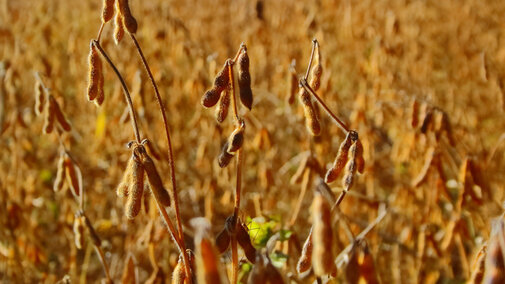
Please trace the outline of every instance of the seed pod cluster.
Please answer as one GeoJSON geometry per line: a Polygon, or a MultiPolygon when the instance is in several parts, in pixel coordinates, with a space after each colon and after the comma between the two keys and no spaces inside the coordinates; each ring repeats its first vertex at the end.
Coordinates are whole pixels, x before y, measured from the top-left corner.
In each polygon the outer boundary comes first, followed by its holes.
{"type": "Polygon", "coordinates": [[[80,250],[84,245],[84,217],[80,216],[81,215],[76,214],[74,218],[73,229],[76,247],[80,250]]]}
{"type": "Polygon", "coordinates": [[[240,98],[241,102],[244,106],[250,110],[252,109],[253,97],[251,87],[251,79],[249,69],[249,59],[247,49],[244,45],[240,54],[237,60],[238,62],[238,82],[240,94],[240,98]]]}
{"type": "Polygon", "coordinates": [[[143,145],[134,143],[132,155],[129,160],[128,164],[121,181],[116,190],[118,196],[127,198],[125,214],[129,219],[133,219],[137,216],[141,209],[142,201],[144,194],[145,183],[144,185],[145,174],[147,174],[150,189],[154,196],[163,206],[170,206],[170,196],[164,187],[158,172],[153,161],[147,153],[143,145]]]}
{"type": "Polygon", "coordinates": [[[129,4],[128,0],[118,0],[119,10],[120,13],[123,20],[124,27],[125,27],[128,32],[133,34],[136,33],[138,27],[136,19],[132,16],[130,8],[129,9],[129,4]]]}
{"type": "Polygon", "coordinates": [[[111,20],[114,14],[114,4],[115,0],[103,0],[102,18],[101,16],[101,18],[103,23],[106,23],[111,20]]]}
{"type": "Polygon", "coordinates": [[[331,220],[331,210],[328,202],[321,193],[316,192],[311,209],[312,213],[313,228],[312,237],[313,248],[312,255],[312,264],[315,275],[320,276],[330,274],[332,271],[334,266],[333,261],[333,236],[331,220]]]}
{"type": "Polygon", "coordinates": [[[299,100],[302,105],[304,109],[304,114],[307,128],[312,135],[316,136],[320,135],[321,129],[321,125],[314,106],[310,95],[307,90],[300,86],[299,95],[299,100]]]}
{"type": "Polygon", "coordinates": [[[88,78],[87,96],[89,101],[94,101],[97,106],[99,106],[103,103],[104,97],[104,83],[103,68],[101,58],[97,48],[92,39],[90,46],[90,52],[88,58],[89,67],[88,78]]]}
{"type": "Polygon", "coordinates": [[[253,246],[248,232],[245,224],[238,219],[238,221],[233,215],[228,217],[225,222],[225,226],[221,232],[217,235],[215,243],[219,253],[223,253],[228,249],[232,237],[234,234],[239,244],[242,248],[247,258],[251,263],[255,263],[256,259],[256,250],[253,246]]]}
{"type": "Polygon", "coordinates": [[[236,152],[242,147],[244,139],[245,121],[241,120],[238,126],[234,130],[229,137],[225,144],[224,144],[218,157],[218,163],[221,168],[223,168],[227,166],[236,152]]]}
{"type": "Polygon", "coordinates": [[[345,173],[342,181],[344,186],[348,190],[352,185],[356,171],[363,174],[365,163],[363,156],[363,146],[359,139],[357,131],[351,130],[348,133],[345,139],[341,144],[336,158],[331,168],[327,172],[325,178],[325,183],[331,183],[338,177],[345,167],[345,173]]]}
{"type": "Polygon", "coordinates": [[[221,98],[221,94],[225,89],[229,88],[230,81],[229,66],[230,62],[227,60],[223,67],[216,76],[214,80],[214,84],[212,88],[206,91],[202,98],[201,102],[204,107],[209,108],[214,107],[221,98]]]}
{"type": "Polygon", "coordinates": [[[52,132],[54,128],[54,124],[55,120],[57,121],[63,131],[67,131],[67,132],[71,130],[71,126],[69,122],[65,117],[58,103],[51,94],[48,94],[44,88],[41,82],[37,80],[35,86],[35,94],[36,100],[35,107],[35,111],[37,115],[44,114],[44,124],[43,129],[44,133],[48,134],[52,132]]]}

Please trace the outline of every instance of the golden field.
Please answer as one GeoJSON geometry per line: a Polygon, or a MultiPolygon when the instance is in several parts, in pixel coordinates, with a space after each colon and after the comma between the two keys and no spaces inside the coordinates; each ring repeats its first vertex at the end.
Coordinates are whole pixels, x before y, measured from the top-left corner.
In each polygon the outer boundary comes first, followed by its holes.
{"type": "MultiPolygon", "coordinates": [[[[147,155],[136,142],[130,150],[126,145],[135,138],[122,85],[103,55],[96,53],[102,65],[104,102],[98,107],[89,100],[89,52],[102,24],[102,1],[0,1],[0,220],[0,283],[93,283],[100,282],[145,283],[234,282],[247,283],[375,283],[501,283],[505,278],[505,231],[503,219],[505,152],[505,30],[503,1],[407,1],[403,0],[235,1],[130,1],[130,9],[139,26],[132,37],[127,29],[119,44],[114,44],[114,18],[105,24],[98,44],[108,55],[130,90],[140,137],[150,139],[147,155]],[[234,128],[233,100],[226,121],[217,123],[215,110],[202,107],[202,98],[227,60],[242,52],[241,43],[247,45],[253,101],[251,111],[237,102],[237,116],[245,122],[243,144],[225,168],[216,161],[234,128]],[[314,37],[319,43],[322,71],[317,95],[348,128],[358,132],[365,164],[363,173],[352,172],[350,161],[326,194],[317,193],[346,135],[310,94],[321,129],[316,137],[306,127],[307,112],[298,98],[298,79],[305,76],[314,37]],[[173,275],[181,253],[158,210],[151,176],[146,177],[140,213],[134,219],[126,217],[126,199],[116,194],[133,152],[141,157],[152,156],[163,185],[170,193],[171,205],[163,207],[176,229],[180,220],[184,237],[180,239],[195,260],[190,269],[193,278],[177,281],[173,275]],[[235,209],[255,248],[256,264],[247,261],[243,248],[218,254],[215,241],[235,209]],[[164,125],[152,85],[132,39],[137,40],[148,63],[165,108],[172,146],[168,147],[164,125]],[[306,237],[314,224],[312,268],[301,274],[296,271],[306,237]],[[70,132],[56,122],[52,131],[44,131],[56,103],[71,126],[70,132]],[[90,238],[89,227],[74,230],[82,210],[101,241],[90,238]],[[169,152],[172,151],[178,198],[174,198],[169,152]],[[235,204],[237,168],[241,178],[239,208],[235,204]],[[332,272],[317,267],[329,259],[332,272]],[[337,196],[345,197],[333,209],[329,209],[337,196]],[[38,95],[46,98],[38,113],[38,95]],[[354,178],[346,195],[346,177],[354,178]],[[62,185],[55,185],[64,165],[62,185]],[[77,198],[72,194],[77,186],[81,192],[77,198]],[[176,202],[180,209],[180,219],[174,210],[176,202]],[[81,250],[75,245],[80,236],[81,250]]],[[[240,82],[226,87],[238,95],[240,82]]],[[[235,64],[231,73],[240,76],[235,64]]],[[[113,7],[117,15],[124,10],[113,7]]]]}

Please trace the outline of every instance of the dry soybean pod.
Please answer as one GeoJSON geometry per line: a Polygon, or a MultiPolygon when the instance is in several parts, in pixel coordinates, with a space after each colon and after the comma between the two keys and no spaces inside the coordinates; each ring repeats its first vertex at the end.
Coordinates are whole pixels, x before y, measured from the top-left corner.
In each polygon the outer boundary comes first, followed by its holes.
{"type": "Polygon", "coordinates": [[[128,219],[132,219],[136,217],[140,211],[144,187],[144,168],[142,164],[138,161],[136,157],[133,158],[134,161],[131,178],[131,185],[128,194],[128,198],[126,204],[126,208],[125,213],[128,219]]]}
{"type": "Polygon", "coordinates": [[[245,254],[247,258],[251,263],[255,263],[256,257],[256,249],[252,246],[250,237],[243,223],[239,222],[238,224],[237,222],[236,233],[237,241],[244,251],[245,254]]]}
{"type": "Polygon", "coordinates": [[[56,192],[61,190],[63,188],[65,177],[65,157],[64,153],[61,153],[59,157],[57,169],[57,173],[55,181],[53,186],[53,190],[56,192]]]}
{"type": "Polygon", "coordinates": [[[315,53],[314,62],[315,65],[312,67],[311,74],[311,78],[309,83],[313,90],[316,91],[320,88],[321,84],[321,79],[323,68],[321,62],[322,60],[320,52],[319,44],[320,43],[316,42],[317,50],[315,53]]]}
{"type": "Polygon", "coordinates": [[[142,164],[147,175],[151,191],[155,196],[155,198],[159,200],[162,205],[166,206],[170,206],[170,196],[167,191],[164,187],[160,176],[155,166],[154,162],[148,155],[143,146],[138,146],[135,150],[140,158],[142,164]]]}
{"type": "Polygon", "coordinates": [[[114,41],[116,45],[118,45],[124,36],[124,28],[122,20],[121,15],[120,13],[117,13],[114,20],[114,41]]]}
{"type": "Polygon", "coordinates": [[[215,78],[213,88],[205,92],[204,96],[202,98],[201,102],[204,107],[210,108],[216,105],[220,98],[221,92],[228,88],[230,82],[228,68],[229,61],[227,60],[222,69],[218,73],[215,78]]]}
{"type": "Polygon", "coordinates": [[[49,103],[52,104],[53,104],[53,108],[55,116],[58,122],[62,128],[63,130],[67,131],[67,132],[71,130],[71,126],[70,124],[64,116],[59,105],[55,99],[50,95],[49,98],[49,103]]]}
{"type": "Polygon", "coordinates": [[[297,265],[297,272],[300,274],[304,273],[312,267],[312,258],[313,246],[312,237],[313,229],[312,227],[307,238],[303,246],[302,252],[298,262],[297,265]]]}
{"type": "Polygon", "coordinates": [[[129,7],[129,3],[128,0],[118,0],[119,8],[123,20],[124,26],[128,32],[133,34],[136,33],[138,25],[137,22],[133,16],[132,17],[131,11],[129,7]]]}
{"type": "Polygon", "coordinates": [[[346,164],[348,159],[348,152],[350,147],[352,143],[352,139],[350,138],[354,135],[352,131],[348,132],[344,140],[341,144],[336,158],[331,168],[327,172],[325,177],[325,181],[326,183],[330,183],[334,181],[338,176],[339,175],[346,164]]]}
{"type": "Polygon", "coordinates": [[[89,69],[88,76],[88,82],[87,93],[89,101],[93,101],[98,95],[99,91],[100,77],[103,77],[102,64],[101,59],[96,47],[91,40],[90,45],[90,52],[88,58],[89,69]]]}
{"type": "Polygon", "coordinates": [[[236,152],[237,151],[242,147],[244,139],[244,133],[245,125],[244,121],[241,121],[239,126],[236,128],[234,130],[228,139],[228,147],[226,151],[231,154],[236,152]]]}
{"type": "Polygon", "coordinates": [[[43,129],[44,133],[48,134],[52,132],[54,127],[54,125],[55,113],[53,104],[52,104],[48,102],[45,104],[45,108],[44,113],[45,114],[44,119],[44,124],[43,129]]]}
{"type": "Polygon", "coordinates": [[[223,146],[220,153],[218,157],[218,163],[221,168],[223,168],[227,166],[230,162],[234,155],[229,153],[227,150],[229,147],[229,142],[227,141],[223,146]]]}
{"type": "Polygon", "coordinates": [[[218,107],[216,110],[216,119],[218,123],[222,123],[226,118],[228,114],[229,107],[231,102],[229,90],[227,88],[222,92],[218,107]]]}
{"type": "Polygon", "coordinates": [[[128,163],[126,170],[123,174],[123,177],[116,190],[116,193],[118,197],[124,197],[128,196],[131,183],[133,170],[135,161],[134,160],[134,156],[132,155],[129,160],[128,163]]]}
{"type": "Polygon", "coordinates": [[[253,97],[251,87],[251,78],[249,70],[249,59],[247,49],[244,45],[240,54],[237,60],[238,62],[238,81],[240,97],[240,100],[243,105],[250,110],[252,109],[253,97]]]}
{"type": "Polygon", "coordinates": [[[347,163],[345,168],[345,172],[342,181],[342,185],[345,191],[348,191],[352,186],[354,182],[354,179],[357,168],[356,158],[357,154],[357,141],[355,141],[351,146],[349,150],[349,159],[347,163]]]}
{"type": "Polygon", "coordinates": [[[103,0],[102,18],[101,16],[101,18],[103,23],[106,23],[111,20],[114,14],[114,4],[115,0],[103,0]]]}
{"type": "Polygon", "coordinates": [[[306,121],[306,125],[308,129],[313,136],[317,136],[321,133],[321,128],[319,120],[317,116],[313,105],[311,99],[310,95],[304,88],[300,88],[299,95],[299,99],[304,109],[304,113],[306,121]]]}
{"type": "Polygon", "coordinates": [[[76,247],[80,250],[83,247],[84,243],[84,222],[83,217],[78,214],[75,214],[74,218],[73,229],[76,247]]]}

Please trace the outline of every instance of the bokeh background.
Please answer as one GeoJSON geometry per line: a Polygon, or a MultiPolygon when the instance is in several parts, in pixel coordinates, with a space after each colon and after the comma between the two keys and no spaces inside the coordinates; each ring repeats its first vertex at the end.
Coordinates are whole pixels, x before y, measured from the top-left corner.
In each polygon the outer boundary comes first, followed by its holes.
{"type": "MultiPolygon", "coordinates": [[[[306,128],[300,103],[288,104],[290,90],[289,66],[294,59],[298,75],[304,74],[311,51],[311,39],[317,38],[321,47],[323,74],[320,95],[337,115],[359,132],[365,149],[366,169],[339,207],[355,235],[376,218],[379,204],[385,204],[389,214],[365,237],[382,283],[461,283],[471,277],[475,255],[490,235],[492,219],[503,213],[504,119],[505,2],[472,0],[422,1],[393,0],[247,1],[243,0],[131,1],[131,9],[139,24],[137,36],[158,83],[166,106],[173,142],[181,208],[188,247],[192,246],[193,229],[188,225],[191,218],[203,216],[209,220],[216,235],[232,211],[235,180],[235,162],[221,170],[215,161],[222,144],[233,128],[230,121],[218,125],[213,110],[203,109],[199,100],[227,58],[234,56],[242,41],[248,45],[254,101],[253,111],[240,110],[247,122],[241,217],[270,225],[266,238],[288,230],[293,239],[277,243],[275,250],[281,253],[276,268],[291,281],[302,283],[313,282],[313,275],[298,280],[294,266],[311,225],[309,208],[318,174],[312,171],[306,195],[300,198],[302,184],[291,181],[303,156],[311,153],[325,169],[332,164],[344,135],[321,109],[322,135],[313,139],[306,128]],[[435,123],[422,133],[420,126],[429,112],[446,117],[451,125],[440,130],[435,123]],[[412,127],[414,104],[420,106],[419,125],[412,127]],[[289,223],[300,199],[301,210],[295,222],[289,223]],[[463,168],[468,160],[472,170],[469,178],[463,168]],[[434,162],[428,162],[432,150],[435,154],[434,162]]],[[[178,254],[153,205],[131,222],[124,215],[124,202],[115,193],[130,154],[125,145],[133,137],[120,84],[110,68],[105,65],[105,103],[99,108],[86,100],[89,44],[99,30],[102,1],[0,1],[0,8],[0,278],[4,283],[57,282],[67,275],[76,283],[97,282],[104,278],[101,265],[89,241],[82,251],[75,248],[72,226],[77,205],[68,189],[53,191],[61,142],[70,151],[82,170],[87,212],[103,241],[103,247],[114,279],[120,280],[127,254],[135,255],[139,279],[143,282],[154,272],[148,251],[150,247],[168,282],[178,254]],[[35,116],[34,72],[40,73],[72,125],[70,134],[42,134],[43,118],[35,116]]],[[[132,90],[142,135],[151,139],[162,157],[156,162],[168,189],[170,185],[163,126],[152,88],[128,36],[117,46],[113,43],[111,24],[104,28],[102,43],[132,90]]],[[[335,221],[335,254],[350,243],[339,219],[335,221]]],[[[340,181],[330,185],[336,195],[342,190],[340,181]]],[[[345,272],[338,270],[335,282],[345,281],[345,272]]],[[[231,257],[225,253],[221,261],[228,264],[231,257]]]]}

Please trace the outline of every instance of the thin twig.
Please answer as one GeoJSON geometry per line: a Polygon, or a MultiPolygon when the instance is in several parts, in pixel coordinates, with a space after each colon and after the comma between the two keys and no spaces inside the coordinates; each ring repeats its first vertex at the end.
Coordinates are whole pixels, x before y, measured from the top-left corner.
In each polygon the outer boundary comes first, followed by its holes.
{"type": "Polygon", "coordinates": [[[306,73],[304,77],[305,80],[308,80],[308,78],[310,70],[312,64],[316,46],[318,46],[318,44],[317,39],[313,39],[313,44],[310,58],[309,63],[307,67],[306,73]]]}
{"type": "Polygon", "coordinates": [[[97,40],[99,42],[100,42],[101,36],[105,25],[106,24],[102,22],[102,23],[99,30],[97,37],[96,41],[97,40]]]}
{"type": "Polygon", "coordinates": [[[137,121],[134,108],[133,107],[132,99],[125,82],[123,78],[120,73],[107,54],[100,45],[100,43],[96,40],[92,40],[93,43],[97,48],[113,70],[116,74],[122,86],[126,100],[128,104],[130,115],[132,121],[132,125],[134,130],[135,138],[140,145],[141,141],[140,136],[138,128],[137,121]]]}
{"type": "Polygon", "coordinates": [[[312,95],[325,110],[328,114],[344,132],[347,134],[350,130],[343,121],[338,118],[329,108],[324,102],[315,92],[310,86],[307,82],[307,80],[302,78],[299,83],[303,88],[312,95]]]}

